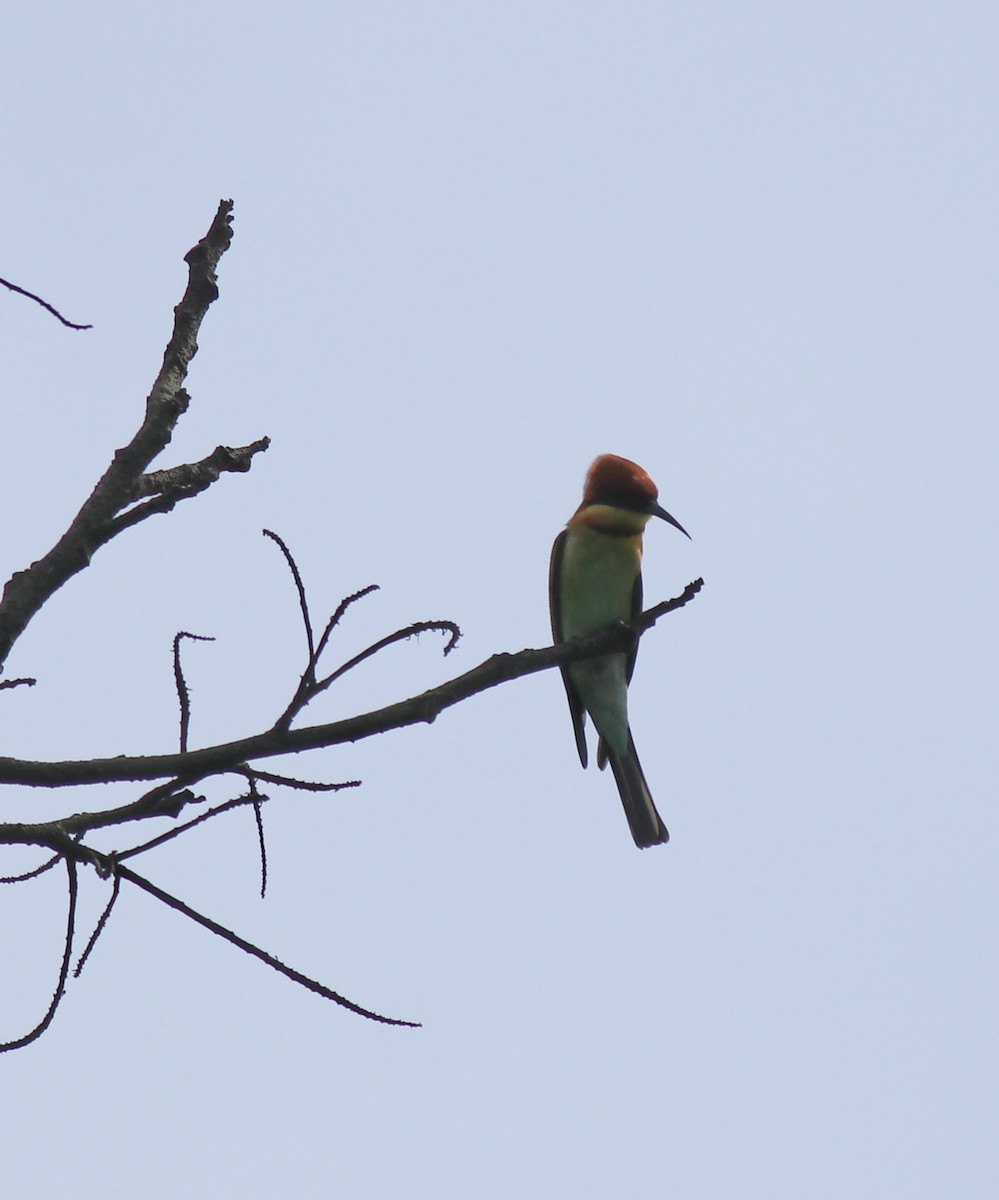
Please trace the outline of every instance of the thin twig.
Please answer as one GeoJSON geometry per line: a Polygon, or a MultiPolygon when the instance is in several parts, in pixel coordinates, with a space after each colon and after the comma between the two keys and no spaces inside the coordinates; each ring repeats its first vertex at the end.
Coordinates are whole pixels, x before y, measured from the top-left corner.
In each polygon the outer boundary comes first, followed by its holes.
{"type": "Polygon", "coordinates": [[[361,780],[355,780],[336,782],[323,782],[303,780],[286,775],[263,771],[256,768],[247,768],[246,777],[255,779],[259,781],[296,790],[300,790],[317,793],[337,791],[361,786],[361,780]]]}
{"type": "Polygon", "coordinates": [[[62,856],[58,852],[38,867],[19,875],[0,877],[0,885],[5,884],[15,884],[25,882],[38,877],[57,865],[62,856]]]}
{"type": "Polygon", "coordinates": [[[70,321],[66,318],[54,307],[39,296],[4,279],[0,278],[0,284],[10,291],[24,296],[34,301],[54,316],[66,327],[76,330],[87,330],[93,328],[93,324],[78,324],[70,321]]]}
{"type": "Polygon", "coordinates": [[[454,648],[461,636],[460,630],[456,624],[450,621],[438,622],[419,622],[386,636],[356,655],[328,676],[316,683],[315,694],[319,694],[352,669],[369,658],[392,645],[427,632],[437,632],[449,634],[449,639],[442,652],[446,657],[454,648]]]}
{"type": "Polygon", "coordinates": [[[265,836],[262,815],[262,802],[268,800],[267,796],[259,793],[255,779],[250,778],[250,797],[254,812],[260,856],[261,870],[261,883],[260,896],[263,900],[266,894],[267,880],[267,860],[265,836]]]}
{"type": "Polygon", "coordinates": [[[246,794],[226,801],[200,814],[196,817],[157,836],[141,844],[117,853],[115,857],[118,861],[137,856],[177,838],[191,829],[226,812],[252,803],[252,795],[246,794]]]}
{"type": "Polygon", "coordinates": [[[119,865],[117,869],[125,880],[132,883],[169,907],[250,955],[257,958],[303,987],[362,1017],[384,1024],[409,1027],[420,1027],[419,1023],[384,1016],[359,1006],[340,994],[283,963],[272,955],[249,942],[160,888],[129,868],[119,865]]]}
{"type": "Polygon", "coordinates": [[[321,637],[314,657],[316,665],[326,646],[333,631],[338,625],[349,607],[361,599],[379,590],[379,585],[371,584],[344,598],[330,618],[321,637]]]}
{"type": "Polygon", "coordinates": [[[35,686],[37,682],[36,678],[30,677],[19,678],[0,681],[0,690],[11,689],[20,686],[35,686]]]}
{"type": "Polygon", "coordinates": [[[314,667],[315,657],[314,636],[306,594],[302,578],[298,566],[287,545],[278,534],[268,529],[263,529],[262,533],[279,547],[291,572],[297,593],[307,642],[309,667],[314,667]]]}
{"type": "Polygon", "coordinates": [[[75,978],[80,978],[83,968],[106,925],[120,893],[120,876],[114,871],[111,896],[85,948],[78,961],[73,973],[75,978]]]}
{"type": "Polygon", "coordinates": [[[75,926],[78,887],[76,862],[70,855],[64,858],[68,875],[68,893],[69,897],[64,952],[57,985],[46,1014],[35,1028],[20,1038],[0,1044],[0,1053],[21,1048],[38,1039],[49,1026],[62,999],[69,971],[75,926]]]}
{"type": "Polygon", "coordinates": [[[211,642],[215,640],[214,636],[196,634],[185,631],[179,631],[173,639],[173,657],[174,675],[180,710],[180,752],[187,752],[190,715],[190,697],[182,669],[180,653],[180,642],[185,639],[202,642],[211,642]]]}

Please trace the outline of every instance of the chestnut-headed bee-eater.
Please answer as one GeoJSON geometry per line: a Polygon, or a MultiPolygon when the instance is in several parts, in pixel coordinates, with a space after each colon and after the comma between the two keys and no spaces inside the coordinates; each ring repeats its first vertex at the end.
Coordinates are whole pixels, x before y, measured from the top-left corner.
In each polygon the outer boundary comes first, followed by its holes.
{"type": "MultiPolygon", "coordinates": [[[[658,489],[644,469],[626,458],[604,453],[593,462],[586,477],[582,502],[554,543],[550,567],[550,601],[553,636],[556,643],[585,638],[618,621],[628,621],[642,611],[641,561],[644,529],[651,516],[660,517],[689,537],[683,527],[658,504],[658,489]]],[[[562,670],[580,760],[585,769],[588,761],[584,724],[588,713],[599,735],[597,762],[601,770],[610,763],[636,846],[643,848],[668,841],[669,834],[656,809],[636,752],[628,721],[627,694],[637,655],[637,643],[631,652],[612,653],[568,664],[562,670]]]]}

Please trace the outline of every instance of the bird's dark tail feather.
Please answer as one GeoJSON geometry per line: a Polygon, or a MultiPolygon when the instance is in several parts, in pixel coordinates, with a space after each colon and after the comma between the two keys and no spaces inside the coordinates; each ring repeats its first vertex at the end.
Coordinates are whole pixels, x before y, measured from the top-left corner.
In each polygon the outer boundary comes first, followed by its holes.
{"type": "Polygon", "coordinates": [[[601,767],[609,761],[616,782],[634,841],[640,849],[669,841],[669,833],[657,811],[638,758],[633,739],[629,730],[629,744],[627,757],[616,756],[602,741],[598,753],[598,762],[601,767]]]}

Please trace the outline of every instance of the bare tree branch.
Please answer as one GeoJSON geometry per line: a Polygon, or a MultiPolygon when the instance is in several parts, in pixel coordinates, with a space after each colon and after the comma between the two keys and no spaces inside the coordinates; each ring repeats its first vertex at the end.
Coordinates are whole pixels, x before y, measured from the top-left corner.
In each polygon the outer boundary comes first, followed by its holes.
{"type": "MultiPolygon", "coordinates": [[[[118,757],[78,761],[42,762],[0,757],[0,783],[54,788],[108,782],[153,780],[163,778],[190,783],[258,759],[354,742],[391,730],[421,723],[432,723],[443,711],[479,693],[521,677],[575,661],[626,648],[662,616],[686,605],[702,589],[703,579],[688,584],[681,595],[651,607],[634,620],[610,628],[587,639],[544,648],[497,654],[469,671],[422,694],[361,715],[326,724],[294,729],[273,728],[257,735],[180,754],[118,757]]],[[[35,827],[0,824],[0,843],[35,842],[34,838],[17,835],[17,831],[35,827]]],[[[86,813],[60,823],[69,833],[95,827],[86,813]]],[[[116,810],[125,819],[134,806],[116,810]]]]}
{"type": "Polygon", "coordinates": [[[216,482],[223,473],[245,473],[251,469],[253,455],[268,449],[271,440],[265,437],[243,447],[235,448],[220,446],[209,456],[197,463],[183,465],[143,475],[137,482],[135,499],[152,497],[128,509],[109,523],[110,538],[150,516],[170,512],[180,501],[195,497],[216,482]]]}
{"type": "Polygon", "coordinates": [[[203,490],[216,481],[225,472],[247,472],[250,468],[253,455],[268,448],[271,439],[262,438],[244,447],[234,448],[219,445],[210,455],[196,463],[183,465],[144,474],[138,479],[133,499],[137,500],[147,496],[168,496],[179,492],[185,498],[203,490]]]}

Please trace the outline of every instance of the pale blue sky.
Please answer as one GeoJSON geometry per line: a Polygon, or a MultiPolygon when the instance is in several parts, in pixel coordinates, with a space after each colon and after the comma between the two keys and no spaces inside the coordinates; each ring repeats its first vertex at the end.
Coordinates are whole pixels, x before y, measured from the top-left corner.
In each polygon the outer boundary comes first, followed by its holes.
{"type": "MultiPolygon", "coordinates": [[[[997,1193],[996,748],[996,73],[999,9],[980,4],[171,4],[27,5],[5,20],[1,273],[96,329],[72,334],[25,300],[3,294],[5,578],[47,549],[136,424],[186,278],[181,256],[205,232],[221,196],[236,199],[236,234],[189,382],[193,402],[163,465],[269,434],[274,444],[252,470],[106,549],[34,622],[9,664],[39,687],[4,695],[4,753],[46,758],[169,750],[177,734],[169,641],[181,627],[219,639],[187,650],[197,745],[262,729],[285,704],[302,651],[294,595],[264,525],[293,546],[319,611],[372,581],[383,588],[346,619],[330,664],[409,620],[453,617],[466,637],[445,663],[432,636],[386,654],[316,706],[322,720],[420,691],[498,652],[545,642],[547,553],[597,452],[640,460],[693,541],[659,524],[647,537],[646,596],[654,602],[703,574],[705,592],[645,639],[632,692],[635,738],[672,843],[641,853],[632,846],[610,775],[580,771],[559,679],[547,673],[486,694],[423,728],[295,762],[301,774],[366,781],[340,796],[279,795],[267,810],[271,895],[258,901],[253,821],[237,814],[144,861],[153,879],[364,1005],[426,1023],[419,1032],[368,1025],[304,992],[131,891],[42,1043],[0,1061],[4,1192],[19,1198],[228,1196],[495,1198],[538,1196],[795,1200],[990,1199],[997,1193]]],[[[65,901],[61,879],[0,894],[0,1036],[16,1036],[35,1020],[51,994],[65,901]]],[[[96,807],[130,791],[7,797],[9,818],[96,807]]],[[[99,913],[106,885],[84,878],[85,913],[99,913]]]]}

